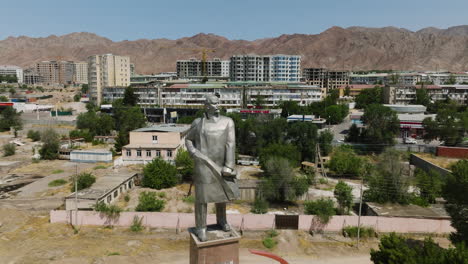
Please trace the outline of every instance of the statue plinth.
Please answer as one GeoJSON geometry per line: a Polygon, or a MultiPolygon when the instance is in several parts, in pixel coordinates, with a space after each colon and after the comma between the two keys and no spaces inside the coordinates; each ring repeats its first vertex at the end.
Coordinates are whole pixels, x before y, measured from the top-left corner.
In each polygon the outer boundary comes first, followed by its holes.
{"type": "Polygon", "coordinates": [[[207,228],[207,236],[208,240],[205,242],[201,242],[195,234],[195,228],[189,228],[190,240],[190,264],[239,264],[239,241],[241,237],[235,230],[224,232],[218,225],[209,225],[207,228]]]}

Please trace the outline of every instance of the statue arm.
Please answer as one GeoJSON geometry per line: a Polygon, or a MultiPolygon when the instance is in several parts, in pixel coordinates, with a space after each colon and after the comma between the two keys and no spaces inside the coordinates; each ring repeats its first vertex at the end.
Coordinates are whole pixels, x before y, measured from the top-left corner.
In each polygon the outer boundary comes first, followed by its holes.
{"type": "Polygon", "coordinates": [[[231,119],[227,127],[227,141],[225,146],[226,156],[225,163],[225,167],[230,169],[230,170],[234,175],[235,169],[235,134],[234,123],[231,119]]]}

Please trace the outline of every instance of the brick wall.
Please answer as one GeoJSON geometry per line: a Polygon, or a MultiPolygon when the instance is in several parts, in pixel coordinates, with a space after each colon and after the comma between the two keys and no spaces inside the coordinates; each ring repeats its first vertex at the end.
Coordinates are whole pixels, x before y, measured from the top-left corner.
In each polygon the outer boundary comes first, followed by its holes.
{"type": "Polygon", "coordinates": [[[438,146],[437,149],[437,156],[440,156],[454,158],[458,158],[463,159],[468,158],[468,148],[460,147],[452,147],[438,146]]]}

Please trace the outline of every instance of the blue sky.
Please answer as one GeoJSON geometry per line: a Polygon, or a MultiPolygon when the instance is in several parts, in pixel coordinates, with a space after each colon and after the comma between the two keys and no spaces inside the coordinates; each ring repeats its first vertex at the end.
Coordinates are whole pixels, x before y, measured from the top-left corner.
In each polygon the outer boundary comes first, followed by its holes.
{"type": "Polygon", "coordinates": [[[44,37],[52,34],[61,35],[73,32],[92,32],[116,41],[146,38],[165,38],[174,39],[199,33],[212,33],[224,36],[230,39],[245,39],[250,40],[296,33],[317,34],[333,26],[347,27],[352,26],[380,27],[389,26],[401,27],[413,30],[431,26],[442,28],[458,25],[468,24],[468,0],[462,0],[303,0],[191,0],[163,0],[24,0],[19,1],[7,0],[0,0],[0,40],[10,36],[25,35],[35,37],[44,37]]]}

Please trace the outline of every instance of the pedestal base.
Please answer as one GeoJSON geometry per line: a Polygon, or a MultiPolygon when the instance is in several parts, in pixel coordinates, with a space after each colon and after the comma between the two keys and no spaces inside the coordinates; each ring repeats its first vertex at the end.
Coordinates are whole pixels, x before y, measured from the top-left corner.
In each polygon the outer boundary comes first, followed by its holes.
{"type": "Polygon", "coordinates": [[[224,232],[216,225],[212,225],[207,227],[207,235],[208,241],[202,243],[195,234],[195,228],[189,228],[190,240],[190,264],[239,264],[239,241],[241,237],[236,231],[232,230],[228,232],[224,232]]]}

